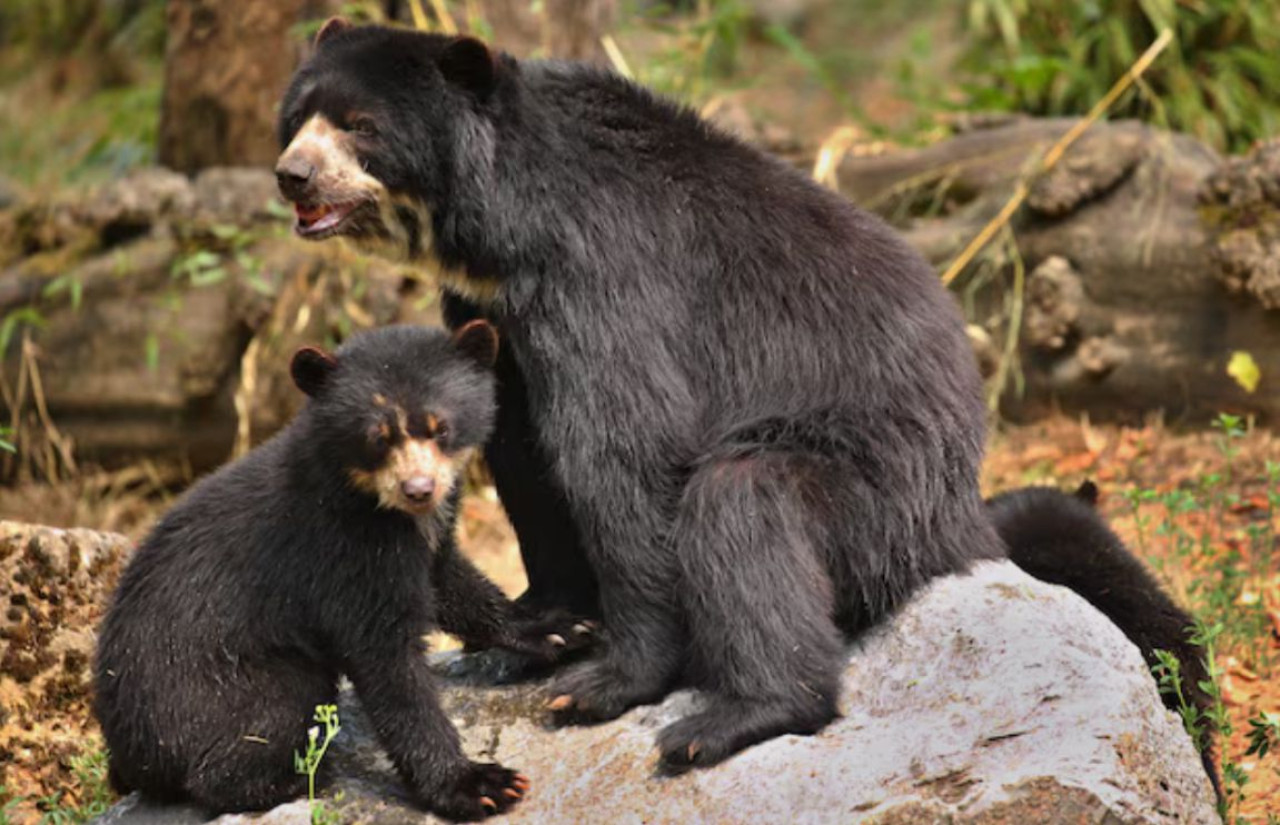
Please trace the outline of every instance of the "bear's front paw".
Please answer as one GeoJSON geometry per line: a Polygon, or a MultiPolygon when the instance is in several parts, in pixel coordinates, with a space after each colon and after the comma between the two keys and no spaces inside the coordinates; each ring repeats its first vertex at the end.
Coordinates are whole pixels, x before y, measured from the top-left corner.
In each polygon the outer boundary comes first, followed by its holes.
{"type": "Polygon", "coordinates": [[[599,723],[616,718],[633,707],[662,699],[663,691],[660,685],[650,684],[648,680],[625,674],[603,661],[584,663],[557,678],[551,686],[551,698],[546,706],[552,713],[553,722],[558,725],[599,723]]]}
{"type": "Polygon", "coordinates": [[[526,655],[539,664],[556,664],[571,660],[592,649],[600,639],[598,625],[590,620],[583,620],[561,611],[553,611],[544,614],[515,621],[511,628],[509,640],[502,646],[526,655]]]}
{"type": "Polygon", "coordinates": [[[507,810],[521,800],[530,787],[530,780],[521,774],[497,764],[471,762],[463,769],[459,776],[438,793],[432,795],[429,806],[433,812],[457,821],[477,821],[507,810]]]}

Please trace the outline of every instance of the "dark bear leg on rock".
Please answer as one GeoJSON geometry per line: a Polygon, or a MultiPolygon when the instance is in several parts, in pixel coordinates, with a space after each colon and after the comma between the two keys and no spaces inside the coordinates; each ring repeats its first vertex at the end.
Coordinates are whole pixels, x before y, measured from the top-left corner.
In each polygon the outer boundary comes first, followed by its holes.
{"type": "Polygon", "coordinates": [[[659,701],[671,690],[678,677],[682,660],[678,617],[670,601],[673,596],[669,578],[667,587],[643,588],[636,582],[620,582],[607,592],[612,598],[602,603],[606,631],[605,650],[602,656],[569,669],[555,679],[550,689],[552,698],[548,706],[557,724],[589,724],[612,720],[633,707],[659,701]]]}
{"type": "Polygon", "coordinates": [[[831,575],[824,558],[822,529],[829,519],[805,500],[806,490],[821,495],[818,470],[804,454],[770,452],[713,460],[698,468],[684,492],[674,531],[674,551],[680,559],[680,591],[690,630],[695,683],[711,694],[709,707],[667,727],[659,736],[662,765],[669,773],[714,764],[753,744],[785,733],[812,734],[835,718],[843,651],[842,635],[835,624],[831,575]]]}
{"type": "Polygon", "coordinates": [[[664,508],[661,496],[651,492],[662,483],[660,477],[639,477],[625,457],[589,447],[570,452],[567,465],[587,480],[577,491],[576,508],[602,587],[600,592],[605,644],[603,655],[563,673],[552,683],[550,707],[559,723],[595,723],[615,718],[633,706],[657,702],[671,690],[680,676],[686,649],[677,592],[678,564],[668,538],[670,505],[664,508]]]}
{"type": "Polygon", "coordinates": [[[360,657],[349,662],[348,674],[383,747],[407,786],[435,813],[455,820],[474,821],[506,810],[522,797],[529,784],[525,777],[498,764],[470,762],[462,750],[460,736],[440,704],[439,695],[419,638],[368,640],[360,657]]]}
{"type": "Polygon", "coordinates": [[[307,778],[293,770],[293,754],[305,740],[305,732],[301,739],[292,740],[289,747],[263,745],[256,752],[246,747],[229,751],[210,761],[189,784],[189,794],[198,805],[216,813],[227,813],[266,810],[307,795],[307,778]]]}
{"type": "MultiPolygon", "coordinates": [[[[308,729],[314,726],[315,705],[331,703],[337,699],[333,682],[321,676],[281,666],[262,669],[256,673],[246,671],[243,685],[251,690],[207,692],[205,696],[222,707],[221,712],[208,714],[207,719],[235,720],[233,724],[212,733],[216,739],[190,771],[186,781],[186,793],[202,807],[218,813],[269,809],[307,794],[307,778],[294,770],[294,753],[305,751],[308,729]]],[[[206,710],[197,704],[193,713],[206,710]]]]}
{"type": "Polygon", "coordinates": [[[500,338],[495,370],[497,381],[497,415],[493,433],[483,452],[494,480],[498,495],[517,535],[529,586],[516,603],[526,615],[534,616],[548,610],[561,609],[582,617],[598,617],[600,612],[596,582],[562,489],[557,483],[529,422],[526,386],[510,347],[505,344],[500,323],[487,318],[478,306],[449,291],[444,292],[442,307],[446,324],[453,330],[474,319],[485,318],[498,325],[500,338]]]}
{"type": "MultiPolygon", "coordinates": [[[[498,411],[494,434],[484,451],[500,500],[516,533],[529,587],[516,601],[517,607],[530,616],[557,609],[585,617],[600,617],[596,582],[562,492],[532,440],[535,436],[525,417],[525,409],[510,398],[514,395],[523,396],[524,388],[512,389],[512,383],[520,381],[514,363],[505,364],[500,354],[498,364],[498,411]]],[[[504,361],[514,362],[508,354],[504,361]]]]}

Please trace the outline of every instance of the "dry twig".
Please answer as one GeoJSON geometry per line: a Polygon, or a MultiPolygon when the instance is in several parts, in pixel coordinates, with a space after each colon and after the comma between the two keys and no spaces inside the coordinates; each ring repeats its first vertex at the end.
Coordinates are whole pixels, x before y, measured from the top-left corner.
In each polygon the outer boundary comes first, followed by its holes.
{"type": "MultiPolygon", "coordinates": [[[[1046,153],[1040,165],[1039,173],[1047,172],[1059,162],[1067,150],[1085,131],[1104,115],[1115,102],[1148,68],[1174,38],[1171,29],[1164,29],[1153,43],[1130,68],[1092,108],[1086,116],[1074,124],[1046,153]]],[[[988,223],[949,266],[942,276],[943,284],[950,284],[978,253],[1012,217],[1028,196],[1031,187],[1024,180],[1019,182],[1013,195],[993,220],[988,223]]]]}

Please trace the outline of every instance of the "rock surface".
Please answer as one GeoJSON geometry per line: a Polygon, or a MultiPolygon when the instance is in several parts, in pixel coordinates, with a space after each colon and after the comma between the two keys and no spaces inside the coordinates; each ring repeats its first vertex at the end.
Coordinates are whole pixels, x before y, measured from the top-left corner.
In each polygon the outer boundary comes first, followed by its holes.
{"type": "MultiPolygon", "coordinates": [[[[445,700],[472,757],[498,760],[531,775],[534,790],[506,819],[513,822],[646,823],[736,822],[877,823],[1216,823],[1208,781],[1178,720],[1164,709],[1137,650],[1093,608],[1061,588],[1038,583],[1007,563],[985,563],[970,576],[939,580],[889,623],[857,645],[844,678],[843,716],[817,737],[783,737],[751,749],[722,766],[675,779],[654,777],[656,731],[700,701],[688,691],[599,727],[549,731],[541,725],[542,686],[449,687],[445,700]]],[[[331,753],[343,799],[336,804],[343,821],[388,825],[434,821],[407,801],[350,696],[343,694],[343,731],[331,753]]],[[[131,796],[99,821],[116,825],[205,821],[192,809],[151,806],[131,796]]],[[[307,823],[307,804],[297,801],[259,817],[225,816],[218,823],[307,823]]]]}

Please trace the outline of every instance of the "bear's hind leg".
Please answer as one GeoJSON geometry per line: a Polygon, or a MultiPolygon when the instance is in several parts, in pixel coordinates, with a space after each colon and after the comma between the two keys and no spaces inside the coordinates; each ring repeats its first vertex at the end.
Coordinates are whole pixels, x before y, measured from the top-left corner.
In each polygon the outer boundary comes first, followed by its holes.
{"type": "Polygon", "coordinates": [[[682,498],[673,534],[673,548],[679,559],[681,596],[691,635],[691,676],[709,695],[707,708],[665,728],[658,737],[663,769],[672,772],[714,764],[751,745],[784,733],[814,734],[835,717],[843,651],[842,635],[835,624],[831,574],[822,554],[832,517],[814,502],[823,497],[821,460],[801,453],[770,451],[724,456],[703,463],[692,476],[682,498]]]}
{"type": "MultiPolygon", "coordinates": [[[[219,714],[205,716],[206,724],[218,726],[211,734],[212,742],[186,777],[185,788],[192,801],[215,813],[267,810],[307,794],[307,777],[295,771],[294,754],[305,752],[309,729],[317,725],[314,719],[317,704],[332,704],[336,698],[336,684],[326,675],[278,663],[263,671],[241,671],[246,681],[233,691],[224,689],[218,696],[219,714]]],[[[322,774],[330,767],[321,763],[322,774]]]]}

